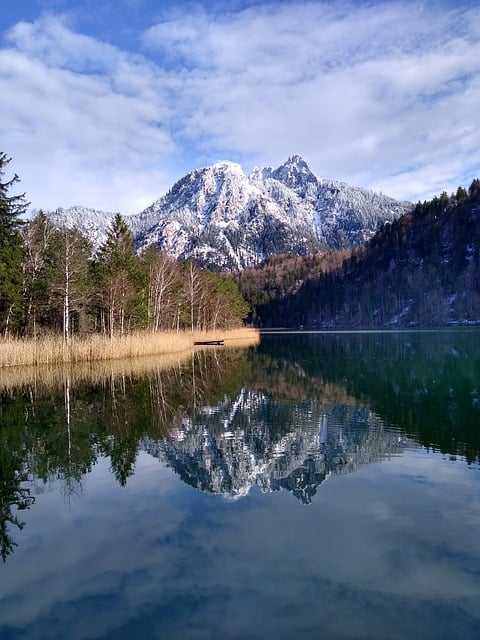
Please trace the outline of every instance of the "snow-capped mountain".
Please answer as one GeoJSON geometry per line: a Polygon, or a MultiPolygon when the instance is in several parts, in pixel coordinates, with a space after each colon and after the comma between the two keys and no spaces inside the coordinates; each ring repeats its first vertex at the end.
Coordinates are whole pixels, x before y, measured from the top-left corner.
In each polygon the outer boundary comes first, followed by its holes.
{"type": "MultiPolygon", "coordinates": [[[[390,221],[409,210],[413,206],[408,202],[401,202],[380,194],[332,180],[324,180],[316,176],[300,156],[294,155],[278,168],[256,168],[248,177],[237,163],[224,162],[192,171],[180,180],[163,196],[142,212],[126,218],[139,251],[153,245],[160,247],[176,258],[193,258],[204,266],[216,269],[239,269],[256,264],[273,254],[286,253],[305,254],[330,249],[343,248],[363,243],[371,237],[383,222],[390,221]]],[[[65,224],[76,226],[85,231],[97,246],[101,242],[112,215],[78,208],[57,210],[55,223],[64,215],[65,224]]]]}
{"type": "MultiPolygon", "coordinates": [[[[96,250],[105,239],[108,228],[115,214],[80,206],[76,206],[68,208],[59,208],[52,212],[47,212],[46,214],[51,223],[56,227],[78,228],[92,243],[96,250]]],[[[128,222],[128,216],[124,217],[128,222]]]]}
{"type": "Polygon", "coordinates": [[[161,247],[177,258],[192,257],[205,266],[227,269],[235,269],[253,265],[273,254],[284,253],[306,254],[332,248],[337,249],[363,243],[373,235],[382,222],[394,219],[411,208],[411,203],[398,201],[364,189],[350,187],[345,183],[317,178],[300,156],[295,155],[278,168],[256,168],[248,177],[237,163],[221,163],[191,172],[175,184],[169,192],[140,214],[129,219],[137,245],[143,249],[153,244],[161,247]]]}

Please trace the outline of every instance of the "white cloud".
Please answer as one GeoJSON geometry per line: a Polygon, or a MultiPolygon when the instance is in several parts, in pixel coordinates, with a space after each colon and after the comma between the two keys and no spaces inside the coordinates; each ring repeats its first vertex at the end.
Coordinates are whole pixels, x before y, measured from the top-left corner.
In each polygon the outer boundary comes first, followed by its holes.
{"type": "Polygon", "coordinates": [[[480,10],[438,12],[421,5],[389,3],[360,7],[312,2],[265,5],[216,20],[204,12],[154,26],[144,34],[145,46],[168,55],[184,78],[184,91],[196,108],[185,132],[194,140],[200,130],[206,138],[205,156],[230,150],[235,154],[262,163],[280,162],[293,152],[301,152],[318,172],[369,186],[381,184],[384,190],[400,197],[410,197],[449,186],[440,180],[454,181],[470,173],[472,159],[467,152],[479,147],[480,135],[477,131],[475,112],[479,105],[480,47],[478,28],[480,10]],[[425,175],[427,183],[422,186],[410,167],[425,175]]]}
{"type": "Polygon", "coordinates": [[[141,34],[143,54],[135,54],[74,31],[66,19],[47,15],[32,23],[20,23],[9,32],[9,46],[0,51],[0,130],[3,148],[12,158],[33,206],[50,208],[78,204],[130,213],[150,204],[187,170],[224,158],[243,163],[247,171],[255,164],[279,164],[294,152],[302,154],[318,174],[373,188],[401,198],[422,199],[471,180],[480,170],[476,152],[480,145],[480,133],[477,124],[480,96],[480,10],[464,6],[440,10],[421,4],[390,2],[363,5],[313,2],[259,3],[247,9],[221,13],[213,9],[208,12],[196,5],[177,5],[174,12],[141,34]]]}
{"type": "Polygon", "coordinates": [[[0,123],[3,143],[8,153],[14,156],[15,167],[22,180],[22,186],[35,207],[53,208],[57,206],[79,204],[133,213],[149,203],[169,186],[171,176],[161,171],[176,148],[167,127],[172,111],[157,84],[156,70],[145,60],[133,58],[111,47],[72,32],[58,19],[46,18],[33,25],[20,24],[10,33],[11,47],[0,52],[0,123]]]}

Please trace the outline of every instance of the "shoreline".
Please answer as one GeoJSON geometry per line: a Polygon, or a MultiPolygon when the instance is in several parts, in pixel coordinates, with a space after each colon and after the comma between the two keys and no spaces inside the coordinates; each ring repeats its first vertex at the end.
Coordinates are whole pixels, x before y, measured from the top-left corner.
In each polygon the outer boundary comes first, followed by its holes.
{"type": "Polygon", "coordinates": [[[209,348],[202,345],[193,345],[197,341],[224,341],[224,348],[232,347],[253,346],[260,342],[260,333],[256,328],[242,327],[235,329],[208,331],[198,331],[162,332],[155,333],[139,332],[111,339],[100,335],[94,335],[83,338],[73,338],[67,345],[60,337],[6,341],[0,342],[0,370],[13,367],[56,365],[100,362],[124,359],[176,354],[189,350],[209,348]]]}

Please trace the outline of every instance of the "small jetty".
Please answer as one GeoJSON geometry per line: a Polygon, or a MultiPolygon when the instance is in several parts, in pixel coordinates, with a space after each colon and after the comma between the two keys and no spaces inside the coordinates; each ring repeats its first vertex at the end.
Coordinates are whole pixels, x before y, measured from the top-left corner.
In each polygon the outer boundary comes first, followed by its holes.
{"type": "Polygon", "coordinates": [[[224,340],[206,340],[204,341],[194,341],[193,345],[215,345],[219,346],[224,345],[224,340]]]}

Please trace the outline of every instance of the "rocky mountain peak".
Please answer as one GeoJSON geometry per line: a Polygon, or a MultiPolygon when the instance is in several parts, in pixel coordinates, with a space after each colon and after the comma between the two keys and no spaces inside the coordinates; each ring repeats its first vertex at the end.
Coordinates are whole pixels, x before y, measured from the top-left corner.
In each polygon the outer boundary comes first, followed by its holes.
{"type": "MultiPolygon", "coordinates": [[[[300,155],[294,154],[283,164],[276,168],[269,167],[263,168],[255,168],[250,175],[251,181],[264,183],[272,180],[288,188],[304,199],[308,193],[312,193],[319,186],[320,182],[319,178],[312,172],[307,163],[300,155]]],[[[270,191],[278,187],[270,186],[270,191]]]]}
{"type": "Polygon", "coordinates": [[[289,186],[291,186],[300,179],[305,180],[317,180],[317,176],[312,172],[307,163],[300,155],[296,154],[287,159],[287,161],[272,172],[272,176],[276,179],[280,180],[289,186]]]}
{"type": "Polygon", "coordinates": [[[214,172],[219,173],[225,173],[240,174],[244,175],[242,167],[237,163],[229,161],[220,161],[216,163],[206,168],[206,169],[210,169],[214,172]]]}
{"type": "MultiPolygon", "coordinates": [[[[339,182],[320,180],[300,155],[295,154],[277,168],[255,168],[248,177],[238,163],[224,161],[192,171],[175,183],[169,191],[141,213],[126,217],[139,252],[152,245],[163,249],[173,257],[181,259],[192,258],[202,265],[215,270],[235,270],[254,265],[273,254],[283,253],[304,254],[353,246],[369,239],[383,222],[392,220],[411,208],[411,203],[397,201],[382,195],[339,182]]],[[[102,242],[112,215],[78,208],[68,210],[58,210],[52,217],[57,225],[76,226],[90,237],[96,246],[102,242]]]]}

